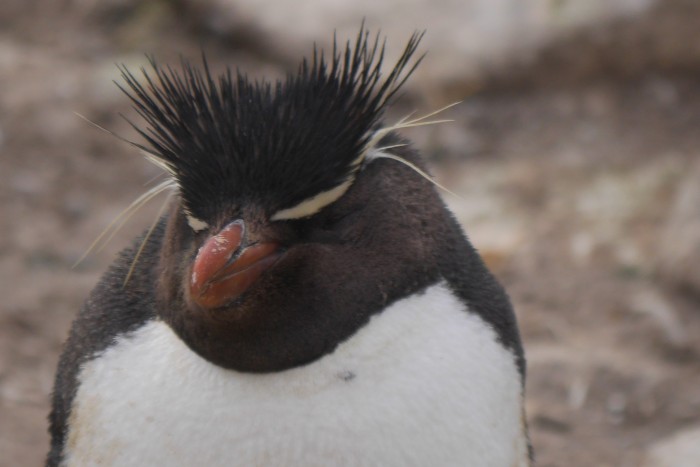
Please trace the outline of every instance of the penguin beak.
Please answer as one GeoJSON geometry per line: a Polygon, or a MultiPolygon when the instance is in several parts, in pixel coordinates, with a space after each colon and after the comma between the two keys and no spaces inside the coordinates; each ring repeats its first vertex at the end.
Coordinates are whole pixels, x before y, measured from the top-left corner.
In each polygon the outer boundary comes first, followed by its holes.
{"type": "Polygon", "coordinates": [[[277,261],[282,254],[281,247],[277,242],[258,242],[251,244],[246,243],[245,223],[241,220],[236,220],[225,227],[217,234],[208,239],[199,250],[193,265],[190,284],[190,296],[198,305],[206,309],[213,309],[223,306],[239,297],[255,283],[261,275],[277,261]]]}

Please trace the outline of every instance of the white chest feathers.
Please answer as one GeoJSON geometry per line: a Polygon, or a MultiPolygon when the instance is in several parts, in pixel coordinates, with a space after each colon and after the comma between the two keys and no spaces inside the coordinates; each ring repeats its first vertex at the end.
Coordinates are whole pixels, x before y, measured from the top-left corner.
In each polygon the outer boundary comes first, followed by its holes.
{"type": "Polygon", "coordinates": [[[513,355],[497,342],[495,332],[479,317],[468,312],[443,284],[391,305],[332,353],[307,366],[271,374],[242,374],[212,365],[188,349],[166,324],[154,320],[118,342],[83,367],[71,417],[65,464],[72,466],[450,466],[508,467],[528,465],[522,422],[521,384],[513,355]]]}

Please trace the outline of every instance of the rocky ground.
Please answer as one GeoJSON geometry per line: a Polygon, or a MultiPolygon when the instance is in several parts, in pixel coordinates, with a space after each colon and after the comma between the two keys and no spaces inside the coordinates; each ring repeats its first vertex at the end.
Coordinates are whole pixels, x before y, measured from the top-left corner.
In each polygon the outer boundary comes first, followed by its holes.
{"type": "MultiPolygon", "coordinates": [[[[432,161],[434,175],[464,199],[445,196],[472,239],[511,294],[518,313],[528,358],[527,410],[539,466],[650,466],[700,465],[700,308],[700,86],[700,54],[693,38],[700,11],[691,0],[669,0],[638,17],[610,21],[576,31],[520,59],[459,81],[453,73],[436,87],[423,76],[394,110],[398,116],[413,108],[426,112],[469,95],[463,103],[447,112],[454,123],[406,132],[432,161]]],[[[102,271],[127,240],[150,224],[159,202],[138,212],[104,249],[71,268],[94,238],[159,174],[138,153],[75,116],[75,112],[130,138],[133,134],[118,113],[130,114],[129,105],[110,80],[118,78],[115,61],[135,68],[144,63],[143,51],[155,52],[162,60],[173,60],[180,53],[195,58],[205,48],[215,68],[233,62],[257,75],[278,76],[294,61],[257,27],[221,31],[221,23],[212,23],[203,4],[185,1],[31,2],[8,0],[0,5],[0,317],[0,466],[39,465],[47,449],[46,418],[54,367],[73,316],[102,271]]]]}

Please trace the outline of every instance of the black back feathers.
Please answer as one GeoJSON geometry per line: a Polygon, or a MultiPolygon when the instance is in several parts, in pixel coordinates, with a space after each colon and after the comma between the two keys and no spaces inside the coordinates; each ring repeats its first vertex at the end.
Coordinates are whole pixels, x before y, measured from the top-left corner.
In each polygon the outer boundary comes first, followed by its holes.
{"type": "Polygon", "coordinates": [[[335,39],[330,59],[315,49],[311,60],[303,60],[296,74],[289,74],[284,82],[251,81],[243,74],[229,70],[215,80],[212,76],[204,58],[202,71],[183,59],[180,70],[160,67],[151,57],[152,74],[143,69],[143,85],[126,67],[121,67],[127,94],[147,124],[146,128],[135,127],[148,143],[139,146],[167,166],[178,183],[185,208],[194,216],[205,221],[213,220],[221,209],[237,209],[230,203],[253,203],[269,214],[336,187],[353,175],[357,163],[388,102],[420,62],[411,60],[423,34],[413,34],[393,69],[383,80],[381,70],[386,45],[380,43],[378,33],[372,40],[363,26],[353,46],[348,42],[342,52],[335,39]]]}

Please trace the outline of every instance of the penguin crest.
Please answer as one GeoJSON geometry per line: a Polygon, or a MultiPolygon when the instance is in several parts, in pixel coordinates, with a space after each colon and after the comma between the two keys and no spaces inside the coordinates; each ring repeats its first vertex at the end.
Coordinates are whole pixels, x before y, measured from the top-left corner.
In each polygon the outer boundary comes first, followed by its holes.
{"type": "Polygon", "coordinates": [[[383,80],[381,71],[385,54],[385,45],[378,34],[372,38],[363,26],[352,46],[348,40],[343,49],[335,39],[330,57],[315,48],[311,60],[303,59],[296,73],[289,73],[283,82],[252,81],[243,73],[229,69],[221,76],[214,78],[204,56],[201,71],[183,58],[180,71],[158,65],[153,57],[149,57],[151,71],[142,69],[143,83],[124,66],[119,67],[127,87],[120,86],[148,126],[132,125],[147,142],[136,145],[148,153],[150,159],[163,168],[176,180],[190,226],[196,231],[206,229],[221,212],[239,208],[231,205],[231,200],[254,204],[273,220],[285,220],[307,217],[342,196],[349,187],[367,152],[367,147],[388,103],[423,59],[412,60],[423,34],[418,32],[412,35],[395,65],[383,80]]]}

